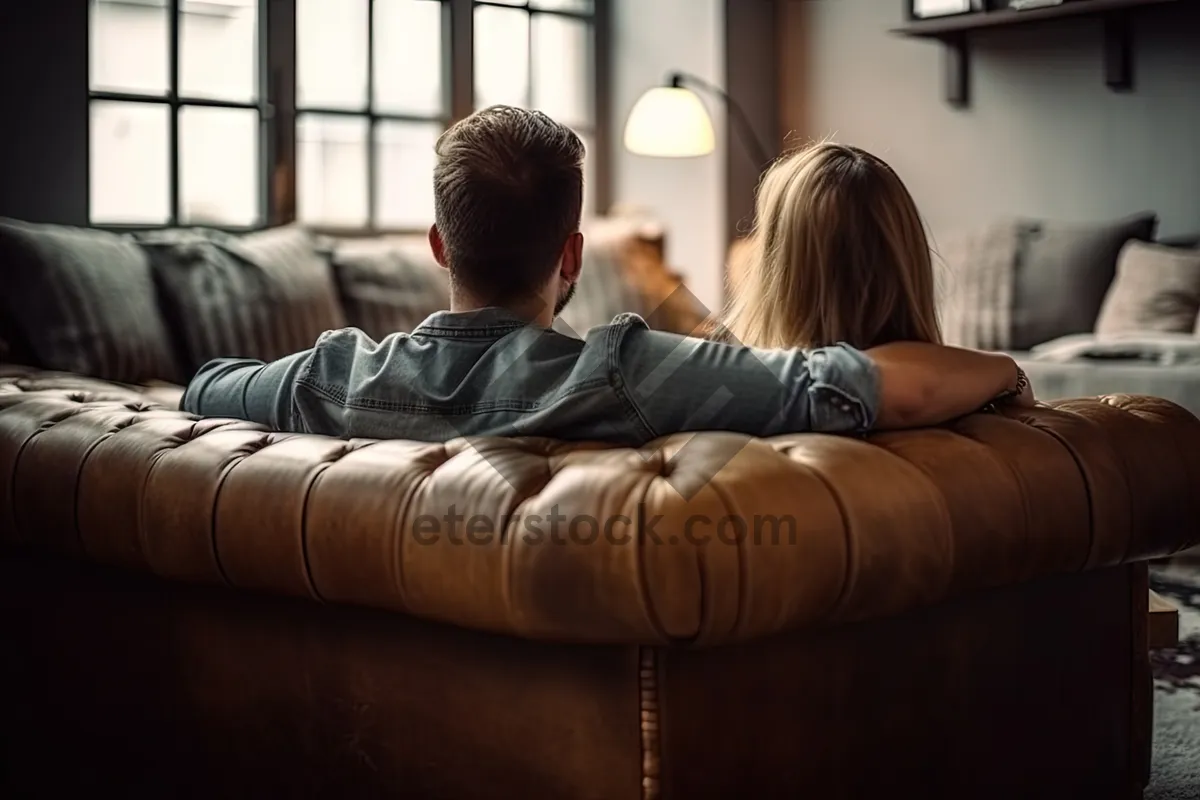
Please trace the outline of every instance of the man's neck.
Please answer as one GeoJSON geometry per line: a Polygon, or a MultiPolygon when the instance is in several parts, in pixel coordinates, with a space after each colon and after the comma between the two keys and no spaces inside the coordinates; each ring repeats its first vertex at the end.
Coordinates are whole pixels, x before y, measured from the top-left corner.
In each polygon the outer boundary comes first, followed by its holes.
{"type": "Polygon", "coordinates": [[[485,308],[502,308],[516,317],[525,321],[530,324],[548,328],[552,326],[554,321],[553,306],[541,298],[535,298],[527,303],[519,304],[490,304],[482,303],[464,293],[456,291],[451,294],[450,311],[456,313],[467,313],[485,308]]]}

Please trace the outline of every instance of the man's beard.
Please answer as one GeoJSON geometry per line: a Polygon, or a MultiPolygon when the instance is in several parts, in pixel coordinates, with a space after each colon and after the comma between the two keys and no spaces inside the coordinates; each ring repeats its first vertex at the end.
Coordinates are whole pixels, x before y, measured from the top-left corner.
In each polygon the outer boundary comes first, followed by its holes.
{"type": "Polygon", "coordinates": [[[565,292],[561,292],[555,305],[554,312],[555,317],[559,316],[564,309],[569,304],[575,293],[576,287],[576,283],[572,282],[568,286],[565,292]]]}

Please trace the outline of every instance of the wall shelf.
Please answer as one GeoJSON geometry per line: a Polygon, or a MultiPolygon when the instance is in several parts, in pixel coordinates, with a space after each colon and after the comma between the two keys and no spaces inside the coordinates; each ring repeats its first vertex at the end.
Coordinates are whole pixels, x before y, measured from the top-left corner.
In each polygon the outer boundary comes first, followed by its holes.
{"type": "MultiPolygon", "coordinates": [[[[1025,10],[1006,8],[968,12],[950,16],[921,19],[911,18],[908,23],[892,30],[893,34],[909,37],[936,40],[943,44],[944,60],[945,99],[950,105],[961,108],[969,105],[969,39],[972,32],[1010,28],[1086,16],[1103,20],[1104,71],[1106,84],[1114,91],[1130,91],[1133,87],[1133,41],[1130,14],[1139,9],[1176,3],[1182,0],[1066,0],[1063,4],[1025,10]]],[[[911,14],[911,0],[906,0],[906,4],[911,14]]]]}

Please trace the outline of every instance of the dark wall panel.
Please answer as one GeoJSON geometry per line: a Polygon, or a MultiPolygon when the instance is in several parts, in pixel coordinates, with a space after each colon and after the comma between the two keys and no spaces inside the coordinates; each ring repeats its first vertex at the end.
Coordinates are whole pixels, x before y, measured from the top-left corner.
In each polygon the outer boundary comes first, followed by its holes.
{"type": "Polygon", "coordinates": [[[0,215],[42,222],[86,225],[88,214],[88,0],[0,0],[0,215]]]}

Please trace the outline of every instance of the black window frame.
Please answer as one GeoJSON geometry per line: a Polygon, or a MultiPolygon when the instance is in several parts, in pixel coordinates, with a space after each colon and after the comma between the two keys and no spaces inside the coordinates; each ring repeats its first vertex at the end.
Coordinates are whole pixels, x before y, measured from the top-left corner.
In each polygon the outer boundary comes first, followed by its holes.
{"type": "MultiPolygon", "coordinates": [[[[307,115],[365,120],[367,124],[367,225],[343,228],[312,222],[303,223],[323,233],[342,236],[373,235],[415,232],[412,228],[376,226],[379,196],[378,157],[376,135],[380,123],[392,122],[426,124],[435,122],[444,128],[453,123],[451,78],[453,66],[454,20],[451,0],[421,0],[427,3],[441,4],[442,65],[442,105],[438,114],[421,114],[381,112],[375,108],[375,12],[377,0],[364,0],[367,4],[366,59],[367,66],[366,105],[360,109],[314,106],[300,106],[293,87],[292,100],[294,107],[293,124],[289,136],[294,148],[298,142],[298,128],[301,117],[307,115]]],[[[294,195],[298,186],[299,176],[293,165],[291,173],[294,182],[291,190],[294,195]]],[[[294,87],[298,69],[293,58],[292,65],[292,83],[294,87]]],[[[297,220],[296,210],[293,204],[291,220],[297,220]]],[[[290,0],[294,16],[295,0],[290,0]]]]}
{"type": "MultiPolygon", "coordinates": [[[[269,165],[273,163],[271,127],[274,109],[271,99],[269,72],[269,6],[272,0],[257,0],[256,43],[256,99],[252,102],[229,101],[181,95],[180,78],[181,5],[186,0],[163,0],[162,5],[140,2],[126,3],[132,6],[163,8],[168,17],[168,87],[166,95],[156,95],[92,89],[89,58],[88,95],[88,136],[89,150],[86,183],[89,226],[108,230],[150,230],[204,224],[181,220],[180,111],[186,107],[250,110],[258,112],[258,172],[256,176],[258,223],[247,226],[221,226],[222,230],[234,232],[256,230],[269,225],[272,215],[272,197],[269,165]],[[168,173],[169,221],[163,224],[116,223],[94,222],[91,206],[91,166],[92,150],[91,105],[96,102],[134,103],[168,107],[168,173]]],[[[94,1],[88,0],[89,48],[91,44],[91,17],[94,1]]],[[[109,4],[121,4],[120,0],[104,0],[109,4]]]]}
{"type": "MultiPolygon", "coordinates": [[[[599,29],[600,6],[605,4],[603,0],[592,0],[593,11],[585,12],[536,7],[537,0],[523,0],[519,3],[494,0],[472,0],[472,21],[476,11],[481,8],[493,8],[512,11],[520,11],[526,13],[528,30],[526,59],[529,70],[524,106],[531,107],[536,91],[537,76],[533,73],[535,41],[535,19],[539,17],[555,17],[587,23],[591,29],[589,87],[591,106],[591,121],[588,125],[571,124],[572,129],[588,137],[593,142],[593,148],[589,148],[588,159],[597,159],[594,172],[599,175],[599,161],[604,161],[599,153],[592,153],[590,149],[600,150],[597,136],[601,121],[599,102],[601,89],[599,52],[602,44],[599,29]]],[[[472,104],[475,105],[474,88],[474,72],[472,69],[472,104]]],[[[600,206],[598,187],[593,187],[593,195],[600,206]]],[[[605,49],[608,45],[606,39],[603,43],[605,49]]]]}
{"type": "MultiPolygon", "coordinates": [[[[369,0],[368,53],[368,104],[366,110],[297,107],[296,0],[258,0],[258,89],[256,102],[247,103],[180,96],[179,91],[180,6],[183,0],[163,0],[169,17],[169,92],[164,96],[91,90],[90,75],[88,101],[117,101],[167,105],[170,110],[169,136],[170,220],[167,224],[88,223],[94,227],[115,230],[152,230],[194,224],[180,221],[180,181],[179,110],[187,106],[257,110],[259,114],[259,173],[257,177],[260,224],[246,227],[220,226],[223,231],[244,232],[297,222],[297,123],[302,113],[369,119],[368,162],[368,226],[344,229],[307,225],[320,232],[346,237],[424,233],[423,229],[377,227],[373,224],[377,205],[374,130],[379,121],[423,122],[436,121],[448,126],[475,111],[474,72],[474,10],[481,6],[523,10],[532,16],[547,14],[591,21],[592,29],[591,87],[593,108],[592,125],[576,128],[591,137],[594,212],[603,215],[611,203],[611,0],[594,0],[592,13],[538,9],[487,0],[443,0],[443,85],[447,101],[440,116],[379,113],[374,110],[374,1],[369,0]]],[[[90,151],[91,133],[89,129],[88,199],[91,220],[90,151]]]]}

